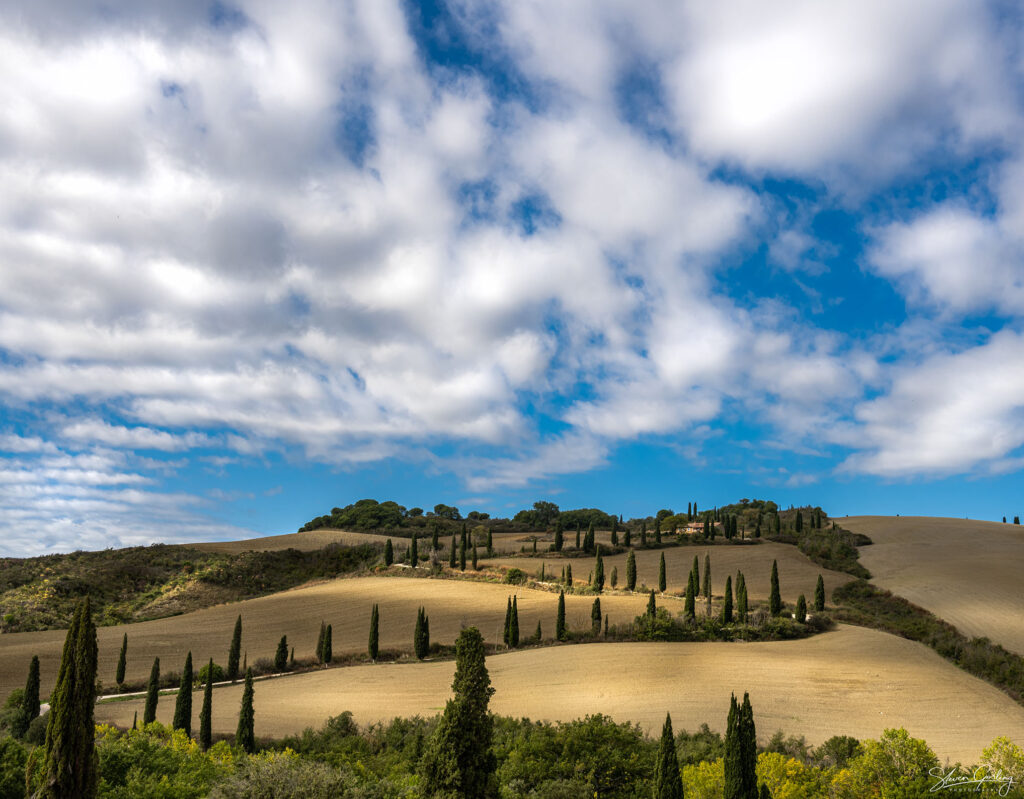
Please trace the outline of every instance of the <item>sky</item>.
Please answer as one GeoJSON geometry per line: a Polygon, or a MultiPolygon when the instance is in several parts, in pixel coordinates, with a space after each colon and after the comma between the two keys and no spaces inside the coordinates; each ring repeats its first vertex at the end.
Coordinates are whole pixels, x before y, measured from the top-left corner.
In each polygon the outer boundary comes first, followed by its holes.
{"type": "Polygon", "coordinates": [[[1024,513],[1024,25],[1019,4],[965,0],[626,2],[321,0],[210,2],[203,0],[0,0],[0,554],[15,555],[291,532],[310,518],[365,497],[430,508],[439,502],[506,516],[541,499],[636,517],[697,502],[702,508],[754,497],[821,506],[831,514],[895,513],[997,519],[1024,513]]]}

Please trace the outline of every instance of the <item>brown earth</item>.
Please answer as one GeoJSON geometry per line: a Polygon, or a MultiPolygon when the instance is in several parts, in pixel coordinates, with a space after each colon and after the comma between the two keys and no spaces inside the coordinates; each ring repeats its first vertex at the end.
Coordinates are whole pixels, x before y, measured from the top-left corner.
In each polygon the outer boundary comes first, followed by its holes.
{"type": "MultiPolygon", "coordinates": [[[[863,738],[879,736],[885,728],[904,727],[915,737],[924,738],[940,757],[972,763],[999,734],[1024,741],[1024,709],[994,688],[949,664],[924,646],[884,633],[845,625],[833,632],[798,641],[753,643],[630,643],[571,645],[528,650],[488,657],[488,666],[496,692],[490,708],[500,714],[550,720],[569,720],[600,711],[622,721],[636,721],[655,734],[669,711],[677,729],[694,730],[703,722],[724,733],[730,692],[750,691],[759,738],[764,743],[778,728],[817,744],[838,733],[863,738]]],[[[365,665],[332,669],[258,682],[255,689],[256,734],[279,737],[321,725],[327,718],[350,709],[359,723],[440,712],[449,696],[454,664],[450,662],[365,665]]],[[[242,686],[215,689],[213,721],[215,732],[234,733],[242,686]]],[[[96,720],[129,725],[142,700],[99,704],[96,720]]],[[[173,697],[162,697],[157,718],[168,723],[173,713],[173,697]]],[[[202,701],[197,691],[192,703],[197,715],[202,701]]]]}
{"type": "Polygon", "coordinates": [[[836,522],[851,531],[868,535],[874,543],[860,548],[860,560],[873,575],[871,582],[895,593],[936,614],[970,636],[986,637],[1017,653],[1024,654],[1024,528],[1018,525],[950,518],[861,516],[840,518],[836,522]]]}
{"type": "MultiPolygon", "coordinates": [[[[272,658],[281,635],[286,635],[298,658],[314,655],[321,619],[332,624],[333,653],[366,652],[372,603],[381,605],[380,647],[411,651],[417,607],[424,606],[430,619],[431,641],[452,644],[463,626],[477,625],[489,642],[501,642],[507,598],[516,593],[522,638],[532,635],[540,619],[545,636],[554,634],[558,594],[495,583],[391,576],[350,578],[322,582],[264,597],[216,606],[174,617],[126,625],[99,628],[99,678],[105,686],[112,686],[123,633],[128,635],[127,681],[146,680],[154,658],[160,656],[162,671],[181,671],[187,651],[191,650],[197,667],[211,658],[224,667],[236,616],[243,618],[243,647],[251,664],[258,658],[272,658]]],[[[55,680],[65,633],[58,631],[0,634],[0,700],[16,687],[23,687],[32,655],[40,655],[42,696],[47,697],[55,680]]],[[[646,596],[621,594],[602,598],[602,607],[613,623],[630,621],[646,608],[646,596]]],[[[571,628],[589,627],[592,596],[566,596],[567,622],[571,628]]]]}
{"type": "MultiPolygon", "coordinates": [[[[380,534],[344,531],[335,529],[323,528],[311,531],[224,542],[207,542],[187,545],[192,548],[207,552],[233,554],[249,551],[274,551],[292,548],[302,551],[315,551],[331,544],[355,545],[365,543],[384,543],[389,536],[380,534]]],[[[531,537],[544,535],[531,533],[497,533],[492,536],[492,546],[495,551],[501,553],[519,552],[522,545],[531,546],[531,537]]],[[[391,537],[397,551],[404,552],[411,539],[399,537],[391,537]]],[[[429,542],[429,535],[419,537],[420,552],[425,553],[424,538],[429,542]]],[[[444,542],[445,546],[450,543],[450,534],[444,542]]]]}
{"type": "MultiPolygon", "coordinates": [[[[705,553],[710,555],[713,596],[724,594],[726,576],[732,576],[735,590],[736,571],[743,571],[749,598],[767,599],[770,592],[770,577],[772,561],[777,559],[781,594],[784,601],[795,603],[801,593],[812,603],[818,575],[823,575],[827,598],[834,588],[855,578],[849,575],[829,570],[814,563],[794,546],[769,542],[754,545],[688,546],[672,547],[661,550],[636,550],[637,586],[657,587],[661,553],[665,554],[667,592],[685,593],[689,571],[696,555],[703,581],[705,553]]],[[[596,562],[593,555],[579,558],[496,558],[482,561],[488,565],[515,566],[536,577],[543,561],[546,573],[557,578],[566,564],[571,562],[575,581],[585,583],[596,562]]],[[[618,586],[625,586],[627,554],[604,558],[606,585],[610,585],[611,570],[617,568],[618,586]]]]}

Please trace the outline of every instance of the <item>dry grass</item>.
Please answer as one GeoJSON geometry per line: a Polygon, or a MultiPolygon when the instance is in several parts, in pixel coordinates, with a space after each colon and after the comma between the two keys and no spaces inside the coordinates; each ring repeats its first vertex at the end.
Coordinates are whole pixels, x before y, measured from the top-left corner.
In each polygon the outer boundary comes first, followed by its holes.
{"type": "MultiPolygon", "coordinates": [[[[146,680],[154,657],[160,657],[163,671],[182,669],[186,651],[192,651],[197,668],[211,657],[224,666],[236,615],[243,615],[243,646],[251,663],[261,657],[271,658],[281,636],[286,634],[298,657],[313,655],[321,619],[333,625],[333,653],[366,652],[372,603],[381,605],[380,647],[411,650],[417,607],[424,605],[429,616],[432,642],[452,643],[463,626],[477,625],[490,642],[501,642],[507,597],[517,593],[522,638],[532,635],[540,619],[546,636],[554,633],[557,594],[503,585],[467,581],[392,577],[362,577],[328,581],[260,598],[212,607],[176,617],[99,629],[99,679],[107,686],[112,686],[122,634],[129,634],[127,680],[146,680]]],[[[24,683],[32,654],[40,655],[42,695],[47,696],[55,680],[65,633],[60,631],[6,634],[0,637],[0,699],[24,683]]],[[[602,607],[613,623],[630,621],[646,608],[646,597],[619,595],[602,598],[602,607]]],[[[567,623],[574,628],[589,627],[592,597],[567,596],[567,623]]]]}
{"type": "MultiPolygon", "coordinates": [[[[812,603],[818,575],[823,575],[827,596],[837,586],[855,579],[849,575],[828,570],[812,562],[794,546],[765,542],[757,545],[741,546],[694,546],[674,547],[661,550],[636,550],[637,586],[657,587],[660,557],[663,551],[666,559],[667,592],[684,593],[694,556],[698,557],[702,581],[705,553],[710,554],[713,595],[719,596],[724,593],[726,577],[731,575],[735,584],[736,571],[742,571],[747,585],[748,595],[751,599],[767,599],[770,592],[771,561],[778,560],[780,591],[784,601],[795,603],[801,593],[812,603]]],[[[534,576],[544,562],[547,574],[557,577],[567,563],[571,562],[576,582],[586,583],[595,561],[593,556],[580,558],[495,558],[484,562],[493,565],[515,566],[534,576]]],[[[604,559],[607,586],[613,568],[617,569],[620,588],[625,585],[627,556],[623,554],[604,559]]]]}
{"type": "MultiPolygon", "coordinates": [[[[972,763],[998,734],[1024,740],[1024,711],[991,686],[960,671],[923,646],[885,633],[843,625],[838,631],[799,641],[758,643],[638,643],[581,645],[529,650],[489,657],[488,666],[496,691],[490,707],[499,714],[551,720],[567,720],[598,712],[639,723],[656,733],[669,710],[677,729],[694,729],[704,721],[723,732],[730,692],[750,691],[760,740],[764,741],[778,728],[816,744],[836,734],[876,738],[885,728],[905,726],[913,736],[926,739],[940,757],[972,763]]],[[[454,665],[450,662],[385,664],[332,669],[257,683],[255,693],[256,734],[277,737],[321,725],[326,718],[350,709],[359,723],[440,712],[449,695],[454,665]]],[[[214,691],[214,730],[231,734],[236,727],[241,688],[235,685],[214,691]]],[[[98,705],[96,719],[126,725],[142,707],[141,700],[98,705]]],[[[157,718],[167,722],[172,715],[173,699],[162,697],[157,718]]],[[[197,714],[202,700],[197,693],[192,702],[197,714]]]]}
{"type": "Polygon", "coordinates": [[[1009,524],[944,518],[863,516],[842,518],[838,523],[852,531],[868,535],[875,543],[860,549],[860,560],[873,574],[873,582],[929,610],[971,636],[986,637],[1017,653],[1024,654],[1024,591],[1022,587],[1021,565],[1024,561],[1024,528],[1009,524]]]}

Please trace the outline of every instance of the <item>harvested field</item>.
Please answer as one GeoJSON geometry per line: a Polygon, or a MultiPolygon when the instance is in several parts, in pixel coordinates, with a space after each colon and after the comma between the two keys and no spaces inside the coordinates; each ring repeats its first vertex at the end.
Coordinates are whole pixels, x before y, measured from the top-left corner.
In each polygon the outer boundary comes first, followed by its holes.
{"type": "MultiPolygon", "coordinates": [[[[828,570],[814,563],[794,546],[769,542],[754,545],[688,546],[672,547],[661,550],[636,550],[637,586],[657,587],[660,557],[663,551],[666,561],[667,592],[684,593],[694,556],[698,557],[702,580],[705,552],[710,555],[713,596],[724,594],[726,576],[732,575],[734,584],[738,570],[744,573],[750,599],[767,599],[770,592],[771,561],[778,560],[780,591],[784,601],[795,603],[802,592],[810,603],[813,599],[818,574],[823,574],[827,596],[837,586],[855,579],[847,574],[828,570]]],[[[516,566],[534,577],[544,562],[546,574],[558,577],[566,564],[571,562],[576,582],[586,582],[595,560],[593,555],[579,558],[496,558],[483,561],[489,565],[516,566]]],[[[612,568],[617,568],[619,586],[625,586],[627,554],[604,558],[607,587],[612,568]]]]}
{"type": "MultiPolygon", "coordinates": [[[[452,643],[463,626],[477,625],[490,642],[501,642],[507,598],[516,593],[522,638],[532,635],[540,619],[546,637],[554,634],[558,594],[506,585],[458,580],[393,577],[361,577],[322,582],[264,597],[217,606],[174,617],[128,625],[99,628],[99,679],[111,687],[123,633],[129,637],[127,680],[146,680],[154,657],[160,657],[163,671],[181,671],[186,651],[191,650],[197,666],[211,658],[225,666],[233,626],[238,613],[243,617],[243,646],[251,664],[258,658],[272,658],[280,637],[286,634],[298,658],[313,655],[321,619],[333,625],[333,650],[336,655],[366,651],[372,603],[379,603],[381,617],[380,646],[411,651],[417,608],[424,605],[429,616],[432,642],[452,643]]],[[[32,654],[41,656],[41,695],[46,698],[55,680],[65,633],[61,631],[4,634],[0,639],[0,698],[24,684],[32,654]]],[[[630,621],[646,608],[646,598],[640,594],[602,597],[602,606],[612,623],[630,621]]],[[[566,596],[567,624],[572,628],[589,627],[592,596],[566,596]]]]}
{"type": "MultiPolygon", "coordinates": [[[[705,720],[713,729],[724,732],[730,692],[750,691],[759,738],[763,742],[778,728],[817,744],[836,734],[875,738],[889,727],[905,727],[914,736],[926,739],[941,758],[975,763],[984,747],[1000,734],[1024,741],[1024,710],[994,688],[951,665],[925,647],[889,634],[843,625],[836,631],[800,641],[756,643],[641,643],[570,645],[490,656],[488,666],[496,692],[490,708],[500,714],[550,720],[568,720],[598,712],[639,723],[656,734],[669,710],[676,728],[694,730],[705,720]]],[[[359,723],[438,713],[449,696],[454,664],[449,662],[384,664],[331,669],[256,683],[255,693],[256,734],[277,737],[320,725],[329,717],[350,709],[359,723]]],[[[236,727],[241,685],[215,689],[213,721],[215,732],[232,733],[236,727]]],[[[98,705],[97,720],[127,725],[144,702],[136,700],[98,705]]],[[[168,723],[173,713],[173,697],[160,700],[158,719],[168,723]]],[[[197,715],[202,699],[197,691],[192,703],[197,715]]]]}
{"type": "MultiPolygon", "coordinates": [[[[249,551],[274,551],[292,548],[302,551],[314,551],[333,544],[353,545],[367,543],[384,543],[389,536],[375,533],[354,532],[324,528],[311,531],[262,537],[235,541],[188,544],[190,548],[208,552],[234,554],[249,551]]],[[[494,550],[499,553],[517,553],[523,545],[529,546],[533,533],[495,533],[492,542],[494,550]]],[[[397,552],[404,552],[409,544],[409,538],[391,537],[397,552]]],[[[421,547],[424,541],[424,536],[419,537],[421,547]]],[[[421,554],[426,552],[425,548],[420,548],[421,554]]],[[[450,544],[450,534],[446,540],[450,544]]],[[[429,534],[426,538],[429,546],[429,534]]]]}
{"type": "Polygon", "coordinates": [[[868,535],[875,543],[860,549],[860,560],[873,574],[872,582],[897,594],[943,618],[969,636],[986,637],[1019,654],[1024,654],[1024,591],[1022,587],[1021,566],[1024,562],[1024,528],[1016,525],[951,518],[862,516],[838,519],[837,523],[851,531],[868,535]]]}

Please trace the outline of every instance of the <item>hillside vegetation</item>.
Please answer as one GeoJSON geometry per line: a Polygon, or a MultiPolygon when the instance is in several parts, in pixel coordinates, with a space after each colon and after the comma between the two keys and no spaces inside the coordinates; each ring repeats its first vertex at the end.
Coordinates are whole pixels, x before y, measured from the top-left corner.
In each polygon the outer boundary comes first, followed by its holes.
{"type": "Polygon", "coordinates": [[[167,545],[53,555],[22,559],[0,558],[0,630],[5,633],[66,628],[79,598],[90,596],[97,623],[106,626],[174,615],[223,602],[244,599],[284,590],[315,578],[330,577],[354,571],[380,558],[381,545],[364,544],[350,547],[334,545],[310,553],[292,549],[262,552],[214,553],[167,545]]]}

